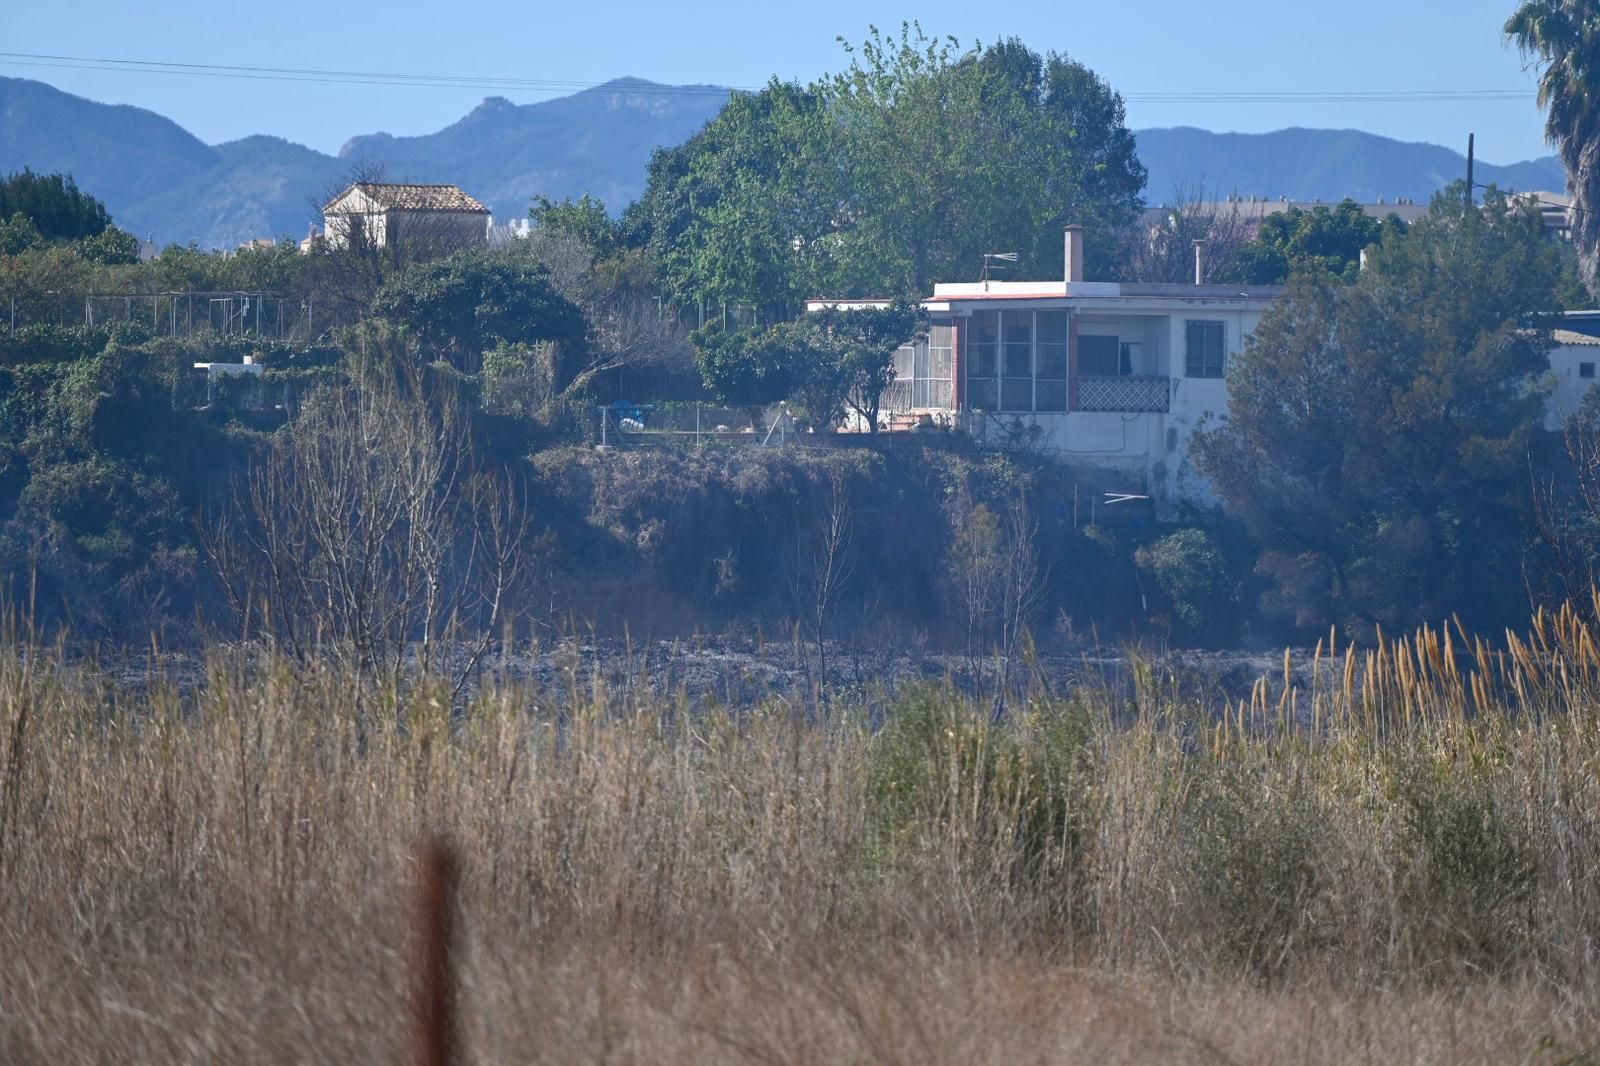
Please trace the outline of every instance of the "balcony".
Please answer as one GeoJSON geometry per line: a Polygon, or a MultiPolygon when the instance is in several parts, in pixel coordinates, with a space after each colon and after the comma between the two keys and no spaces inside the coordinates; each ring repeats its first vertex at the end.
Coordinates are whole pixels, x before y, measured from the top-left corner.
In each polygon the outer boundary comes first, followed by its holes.
{"type": "Polygon", "coordinates": [[[1169,411],[1171,398],[1171,379],[1165,376],[1081,377],[1076,379],[1077,391],[1076,410],[1088,412],[1144,413],[1164,413],[1169,411]]]}

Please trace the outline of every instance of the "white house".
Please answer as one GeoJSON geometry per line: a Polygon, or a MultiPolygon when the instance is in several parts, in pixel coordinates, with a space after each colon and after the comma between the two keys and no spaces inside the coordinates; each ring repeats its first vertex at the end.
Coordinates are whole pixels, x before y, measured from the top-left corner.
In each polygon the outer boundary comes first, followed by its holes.
{"type": "Polygon", "coordinates": [[[1596,368],[1600,361],[1600,311],[1581,311],[1564,314],[1560,327],[1551,331],[1555,345],[1548,353],[1551,370],[1551,391],[1545,401],[1545,428],[1553,430],[1560,429],[1567,418],[1578,410],[1589,390],[1597,383],[1596,368]]]}
{"type": "MultiPolygon", "coordinates": [[[[963,431],[986,443],[1026,447],[1067,462],[1113,471],[1134,491],[1150,494],[1158,512],[1170,515],[1179,503],[1212,504],[1216,498],[1190,457],[1195,430],[1228,413],[1227,366],[1284,288],[1280,286],[1200,285],[1084,282],[1082,231],[1069,226],[1065,239],[1066,278],[1061,281],[940,284],[923,304],[931,319],[928,337],[895,353],[896,380],[882,400],[883,418],[891,429],[932,422],[963,431]]],[[[1568,312],[1553,332],[1545,425],[1557,430],[1600,378],[1600,311],[1568,312]]],[[[882,301],[812,300],[808,306],[881,305],[882,301]]],[[[1197,241],[1195,277],[1202,276],[1204,246],[1197,241]]]]}
{"type": "Polygon", "coordinates": [[[324,236],[331,248],[347,246],[356,233],[376,248],[401,241],[424,243],[443,251],[486,243],[490,221],[490,209],[452,184],[404,184],[359,182],[352,185],[324,206],[324,236]]]}
{"type": "Polygon", "coordinates": [[[896,353],[896,381],[883,404],[893,425],[922,420],[947,423],[985,441],[1021,443],[1062,460],[1109,469],[1125,477],[1130,490],[1149,493],[1164,512],[1180,501],[1210,502],[1213,494],[1190,460],[1190,442],[1204,419],[1227,412],[1225,377],[1228,362],[1282,290],[1280,286],[1187,285],[1084,282],[1082,230],[1070,226],[1065,236],[1065,278],[1059,281],[940,284],[924,305],[931,317],[928,338],[896,353]]]}

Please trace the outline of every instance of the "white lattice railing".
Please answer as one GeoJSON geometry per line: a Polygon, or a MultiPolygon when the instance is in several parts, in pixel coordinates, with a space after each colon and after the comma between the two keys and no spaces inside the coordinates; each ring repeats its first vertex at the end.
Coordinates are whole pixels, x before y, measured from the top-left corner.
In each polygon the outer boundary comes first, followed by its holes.
{"type": "Polygon", "coordinates": [[[1148,412],[1167,412],[1170,408],[1171,391],[1169,378],[1162,376],[1125,376],[1121,377],[1081,377],[1077,379],[1077,409],[1084,411],[1135,413],[1148,412]]]}

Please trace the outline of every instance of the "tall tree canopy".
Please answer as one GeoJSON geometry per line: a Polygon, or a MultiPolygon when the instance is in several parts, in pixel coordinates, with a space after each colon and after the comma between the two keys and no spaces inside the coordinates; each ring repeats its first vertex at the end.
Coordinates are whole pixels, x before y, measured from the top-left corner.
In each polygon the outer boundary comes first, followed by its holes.
{"type": "Polygon", "coordinates": [[[668,284],[681,298],[744,301],[788,312],[807,296],[924,295],[934,282],[975,276],[986,251],[1018,251],[1018,276],[1060,276],[1063,227],[1075,221],[1106,235],[1133,216],[1145,178],[1119,97],[1095,74],[1065,56],[1036,54],[1014,39],[964,51],[953,40],[931,41],[910,25],[895,39],[874,31],[842,72],[805,87],[775,81],[757,94],[738,94],[707,128],[681,147],[658,152],[652,160],[648,190],[632,217],[649,235],[668,284]]]}
{"type": "Polygon", "coordinates": [[[393,276],[379,291],[372,307],[378,315],[409,326],[434,355],[472,373],[479,369],[483,354],[498,343],[531,344],[547,341],[582,343],[586,327],[581,311],[552,287],[547,270],[514,248],[508,251],[465,250],[438,261],[413,266],[393,276]]]}
{"type": "Polygon", "coordinates": [[[1380,243],[1356,282],[1344,285],[1327,274],[1302,274],[1268,313],[1228,372],[1230,414],[1226,423],[1197,437],[1197,459],[1225,502],[1241,516],[1263,549],[1261,567],[1301,623],[1352,622],[1393,628],[1441,618],[1456,610],[1477,626],[1504,622],[1522,610],[1520,560],[1529,438],[1540,426],[1547,336],[1523,327],[1537,313],[1556,310],[1573,280],[1570,250],[1546,238],[1536,209],[1490,190],[1482,210],[1470,208],[1458,182],[1405,235],[1380,243]],[[1462,604],[1460,591],[1477,589],[1472,604],[1462,604]]]}
{"type": "Polygon", "coordinates": [[[70,175],[55,174],[41,175],[26,169],[0,180],[0,219],[9,219],[19,214],[26,218],[46,241],[70,241],[97,236],[111,225],[111,219],[103,203],[79,189],[70,175]]]}
{"type": "Polygon", "coordinates": [[[882,395],[895,379],[894,354],[902,345],[915,341],[926,332],[926,316],[919,305],[902,299],[884,307],[836,307],[823,309],[777,325],[728,331],[714,324],[694,336],[697,360],[706,386],[727,403],[758,406],[786,400],[798,405],[812,426],[825,432],[837,427],[849,408],[872,433],[877,433],[882,395]]]}
{"type": "Polygon", "coordinates": [[[1504,31],[1525,55],[1542,65],[1537,99],[1546,112],[1546,138],[1557,147],[1566,169],[1573,198],[1574,237],[1585,262],[1587,283],[1600,294],[1600,261],[1596,261],[1600,240],[1600,3],[1595,0],[1525,0],[1505,24],[1504,31]]]}
{"type": "Polygon", "coordinates": [[[1354,201],[1347,199],[1332,208],[1317,205],[1308,211],[1297,207],[1265,217],[1254,239],[1240,247],[1232,265],[1232,279],[1247,284],[1282,284],[1292,272],[1301,271],[1330,274],[1351,281],[1359,269],[1361,252],[1387,237],[1397,237],[1405,232],[1406,224],[1393,213],[1382,221],[1370,216],[1354,201]]]}

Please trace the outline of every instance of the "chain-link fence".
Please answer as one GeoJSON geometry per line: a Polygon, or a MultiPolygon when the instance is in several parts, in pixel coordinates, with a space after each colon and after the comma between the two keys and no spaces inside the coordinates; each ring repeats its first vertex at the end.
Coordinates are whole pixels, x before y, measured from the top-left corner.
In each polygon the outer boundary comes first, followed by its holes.
{"type": "Polygon", "coordinates": [[[317,310],[313,299],[262,291],[194,291],[98,293],[31,291],[0,297],[0,327],[11,333],[29,326],[107,326],[117,323],[139,324],[156,335],[188,338],[198,336],[248,337],[285,342],[307,341],[316,334],[317,310]]]}

